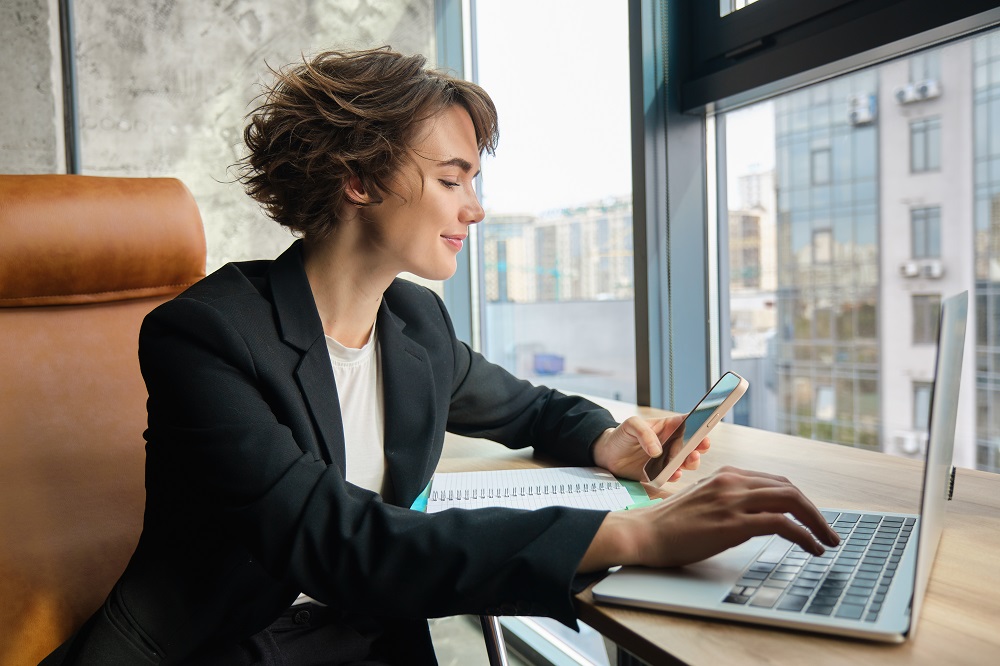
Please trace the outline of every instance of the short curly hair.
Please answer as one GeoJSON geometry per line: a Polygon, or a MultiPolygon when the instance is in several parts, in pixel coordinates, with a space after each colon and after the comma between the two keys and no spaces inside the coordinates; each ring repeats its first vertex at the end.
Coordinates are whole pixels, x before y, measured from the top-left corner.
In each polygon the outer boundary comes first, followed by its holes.
{"type": "Polygon", "coordinates": [[[391,190],[392,179],[404,164],[413,162],[410,152],[415,126],[455,104],[469,112],[475,129],[479,151],[494,153],[498,138],[497,110],[487,93],[476,84],[425,67],[426,59],[419,55],[406,56],[385,47],[369,50],[324,52],[296,66],[274,71],[276,81],[262,93],[263,102],[248,115],[249,122],[243,133],[248,153],[237,163],[239,178],[249,196],[256,200],[268,216],[306,239],[321,239],[338,224],[338,213],[345,201],[360,205],[379,204],[391,190]],[[351,177],[357,177],[371,198],[364,204],[350,200],[345,190],[351,177]]]}

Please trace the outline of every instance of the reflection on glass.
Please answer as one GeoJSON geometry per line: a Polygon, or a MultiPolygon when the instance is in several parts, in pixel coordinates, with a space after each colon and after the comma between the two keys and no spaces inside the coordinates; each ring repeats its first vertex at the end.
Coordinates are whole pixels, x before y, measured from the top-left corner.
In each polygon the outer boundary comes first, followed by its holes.
{"type": "Polygon", "coordinates": [[[942,297],[968,289],[974,296],[975,363],[967,364],[955,463],[1000,472],[1000,359],[1000,301],[1000,30],[941,46],[780,96],[725,114],[728,220],[728,313],[731,326],[722,359],[756,388],[747,410],[749,425],[903,455],[919,455],[926,439],[924,387],[933,379],[933,351],[942,297]]]}

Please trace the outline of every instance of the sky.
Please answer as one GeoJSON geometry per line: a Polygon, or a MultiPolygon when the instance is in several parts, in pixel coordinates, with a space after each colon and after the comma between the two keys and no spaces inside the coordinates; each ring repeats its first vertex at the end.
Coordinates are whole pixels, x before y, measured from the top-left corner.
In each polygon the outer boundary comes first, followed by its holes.
{"type": "Polygon", "coordinates": [[[774,104],[770,101],[765,101],[728,113],[726,117],[726,158],[729,177],[727,194],[730,208],[739,207],[738,175],[773,169],[775,164],[774,104]]]}
{"type": "MultiPolygon", "coordinates": [[[[535,213],[631,193],[631,168],[627,0],[476,0],[478,52],[478,82],[489,92],[499,110],[500,140],[496,156],[483,158],[483,204],[487,211],[505,213],[535,213]]],[[[759,168],[774,168],[773,104],[763,103],[730,113],[727,120],[727,159],[730,175],[744,174],[759,168]]],[[[737,202],[736,179],[731,177],[729,200],[737,202]]]]}
{"type": "Polygon", "coordinates": [[[483,159],[483,203],[488,212],[541,212],[631,192],[627,0],[477,0],[478,80],[494,100],[499,113],[500,139],[496,157],[483,159]]]}

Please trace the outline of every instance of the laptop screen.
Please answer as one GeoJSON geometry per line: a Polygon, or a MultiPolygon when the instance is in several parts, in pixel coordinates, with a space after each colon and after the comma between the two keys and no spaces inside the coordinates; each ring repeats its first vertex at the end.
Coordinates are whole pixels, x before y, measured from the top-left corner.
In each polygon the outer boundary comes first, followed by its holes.
{"type": "Polygon", "coordinates": [[[949,495],[960,386],[967,324],[968,291],[946,298],[942,304],[939,328],[935,375],[932,394],[927,455],[921,505],[921,515],[915,586],[910,631],[914,630],[935,557],[943,526],[945,507],[949,495]]]}

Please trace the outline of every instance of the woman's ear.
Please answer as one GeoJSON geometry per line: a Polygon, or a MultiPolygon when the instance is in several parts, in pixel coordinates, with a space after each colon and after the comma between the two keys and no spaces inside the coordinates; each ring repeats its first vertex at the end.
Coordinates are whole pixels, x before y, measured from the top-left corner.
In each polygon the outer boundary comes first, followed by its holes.
{"type": "Polygon", "coordinates": [[[357,206],[365,206],[372,203],[372,199],[365,189],[363,184],[358,176],[352,174],[348,179],[345,189],[345,197],[348,203],[357,206]]]}

